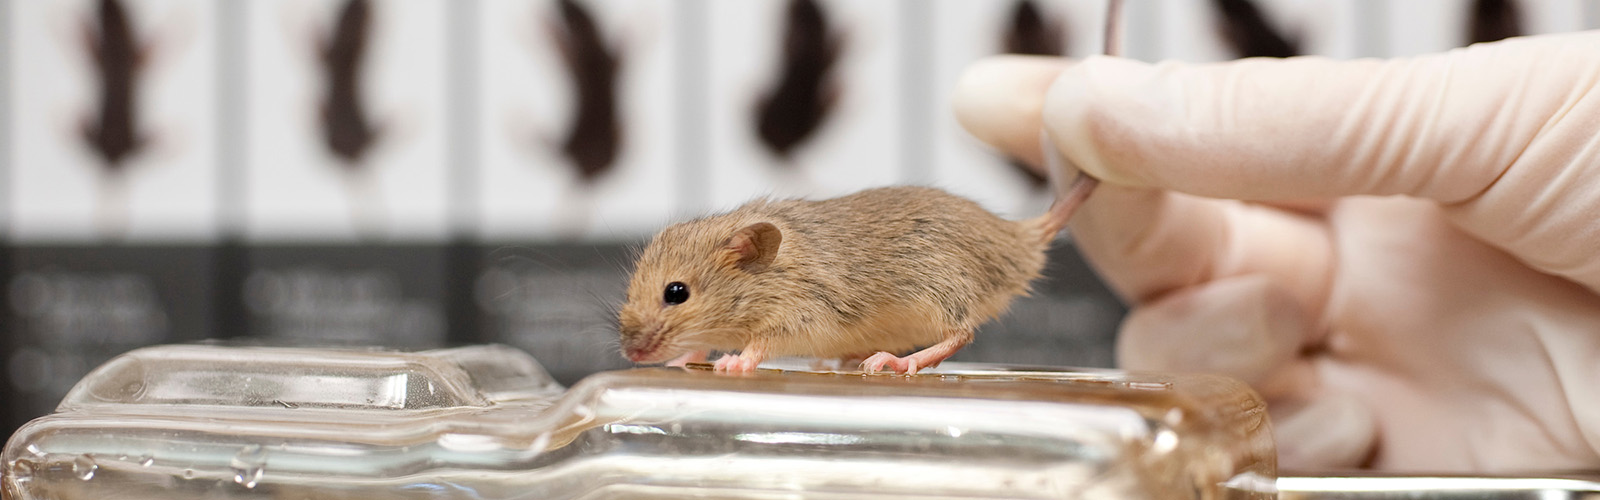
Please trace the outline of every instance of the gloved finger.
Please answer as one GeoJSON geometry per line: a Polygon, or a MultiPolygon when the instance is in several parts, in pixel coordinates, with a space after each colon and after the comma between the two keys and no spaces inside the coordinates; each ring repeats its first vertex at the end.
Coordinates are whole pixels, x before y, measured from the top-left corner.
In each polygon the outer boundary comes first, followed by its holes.
{"type": "MultiPolygon", "coordinates": [[[[978,61],[963,74],[952,103],[964,128],[980,140],[1025,163],[1041,174],[1050,174],[1041,166],[1046,163],[1040,156],[1037,134],[1042,128],[1042,115],[1045,93],[1061,73],[1073,63],[1069,59],[1026,55],[1000,55],[978,61]]],[[[1321,213],[1333,201],[1327,198],[1274,200],[1265,204],[1298,212],[1321,213]]]]}
{"type": "Polygon", "coordinates": [[[1155,65],[1113,58],[1089,58],[1064,70],[1047,95],[1042,119],[1058,146],[1074,165],[1107,183],[1168,189],[1210,197],[1256,200],[1319,198],[1365,194],[1401,194],[1435,200],[1451,207],[1451,219],[1475,235],[1512,252],[1540,270],[1566,276],[1600,291],[1600,227],[1590,223],[1600,206],[1600,146],[1600,92],[1593,91],[1600,79],[1599,33],[1516,39],[1412,59],[1339,61],[1319,58],[1253,59],[1214,64],[1166,63],[1155,65]]]}
{"type": "Polygon", "coordinates": [[[1298,301],[1266,275],[1252,274],[1213,281],[1174,293],[1154,302],[1134,308],[1122,325],[1116,344],[1117,365],[1125,369],[1217,373],[1237,378],[1253,386],[1268,399],[1292,391],[1292,387],[1268,383],[1268,376],[1298,358],[1298,354],[1311,335],[1312,327],[1298,301]]]}
{"type": "Polygon", "coordinates": [[[1071,63],[1066,59],[1039,56],[1003,55],[981,60],[965,71],[957,85],[952,104],[963,127],[980,140],[1027,164],[1044,174],[1039,146],[1039,131],[1043,129],[1041,116],[1047,91],[1057,78],[1071,63]]]}
{"type": "MultiPolygon", "coordinates": [[[[1600,32],[1519,38],[1411,59],[1339,61],[1313,57],[1278,60],[1254,59],[1212,64],[1166,63],[1155,65],[1097,56],[1068,66],[1052,86],[1040,113],[1021,106],[994,106],[994,102],[1033,103],[1029,87],[1007,84],[1024,79],[1017,65],[983,62],[968,69],[954,97],[961,122],[976,136],[1020,158],[1035,158],[1032,118],[1042,112],[1054,140],[1075,166],[1109,183],[1164,188],[1205,196],[1255,200],[1319,199],[1358,194],[1407,194],[1447,203],[1453,221],[1478,237],[1510,251],[1534,267],[1600,289],[1600,226],[1589,223],[1600,210],[1600,169],[1589,168],[1600,161],[1600,68],[1600,32]]],[[[1039,79],[1045,70],[1025,72],[1039,79]]]]}
{"type": "Polygon", "coordinates": [[[1268,410],[1272,422],[1278,453],[1280,469],[1304,471],[1359,467],[1372,456],[1379,432],[1372,410],[1359,400],[1346,394],[1333,392],[1302,401],[1286,400],[1269,401],[1268,410]]]}
{"type": "MultiPolygon", "coordinates": [[[[1262,272],[1276,275],[1314,316],[1319,314],[1331,257],[1324,228],[1307,219],[1257,206],[1102,184],[1071,223],[1077,242],[1111,284],[1124,297],[1134,301],[1149,300],[1166,292],[1219,277],[1262,272]]],[[[1037,158],[1042,89],[1068,64],[1065,60],[1033,57],[998,57],[979,64],[963,75],[956,98],[959,117],[965,126],[981,139],[1006,149],[1016,156],[1037,158]]]]}
{"type": "MultiPolygon", "coordinates": [[[[1556,49],[1565,45],[1526,47],[1507,42],[1411,59],[1342,61],[1321,58],[1253,59],[1207,64],[1168,62],[1157,65],[1099,56],[1068,67],[1050,88],[1043,111],[1046,125],[1065,155],[1081,169],[1111,183],[1171,189],[1209,197],[1261,200],[1371,194],[1406,194],[1447,202],[1463,201],[1477,195],[1502,174],[1575,93],[1590,87],[1600,55],[1585,56],[1576,67],[1557,70],[1547,58],[1527,57],[1532,49],[1556,49]]],[[[1576,41],[1589,48],[1600,42],[1600,35],[1576,41]]]]}
{"type": "Polygon", "coordinates": [[[1334,256],[1329,230],[1322,220],[1245,202],[1209,199],[1169,192],[1102,184],[1070,223],[1077,246],[1113,289],[1134,304],[1160,299],[1163,295],[1215,280],[1248,275],[1265,275],[1295,301],[1309,318],[1320,318],[1330,289],[1334,256]]]}

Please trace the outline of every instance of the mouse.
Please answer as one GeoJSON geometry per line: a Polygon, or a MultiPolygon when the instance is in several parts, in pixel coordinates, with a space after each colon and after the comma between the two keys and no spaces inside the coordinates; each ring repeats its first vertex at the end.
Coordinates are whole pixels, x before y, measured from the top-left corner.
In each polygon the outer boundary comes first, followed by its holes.
{"type": "Polygon", "coordinates": [[[1008,220],[991,213],[973,201],[934,187],[902,186],[874,188],[831,199],[757,199],[728,212],[674,224],[657,233],[639,254],[617,317],[622,355],[635,363],[680,365],[705,361],[710,351],[739,351],[716,360],[715,372],[750,373],[764,360],[788,356],[858,361],[862,371],[913,374],[942,362],[973,341],[977,327],[1004,313],[1015,298],[1025,295],[1046,264],[1046,250],[1098,182],[1066,166],[1047,136],[1042,136],[1047,173],[1056,186],[1057,198],[1045,214],[1025,220],[1008,220]]]}

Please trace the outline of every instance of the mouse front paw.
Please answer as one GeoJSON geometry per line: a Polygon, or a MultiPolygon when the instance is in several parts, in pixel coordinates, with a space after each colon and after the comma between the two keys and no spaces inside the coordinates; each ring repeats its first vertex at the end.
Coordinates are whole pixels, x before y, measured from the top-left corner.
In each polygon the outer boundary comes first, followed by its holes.
{"type": "Polygon", "coordinates": [[[887,367],[897,373],[915,374],[919,368],[915,359],[911,356],[899,357],[887,352],[878,352],[861,363],[862,369],[868,373],[877,373],[887,367]]]}
{"type": "Polygon", "coordinates": [[[714,372],[739,373],[753,373],[759,364],[759,360],[733,355],[726,355],[714,362],[714,372]]]}

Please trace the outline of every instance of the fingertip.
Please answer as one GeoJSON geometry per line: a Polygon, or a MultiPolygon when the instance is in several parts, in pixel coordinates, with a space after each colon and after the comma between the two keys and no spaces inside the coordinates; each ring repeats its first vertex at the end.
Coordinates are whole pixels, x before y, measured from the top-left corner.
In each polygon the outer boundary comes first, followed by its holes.
{"type": "Polygon", "coordinates": [[[1044,106],[1046,93],[1057,76],[1071,65],[1070,61],[1060,58],[1036,56],[1004,55],[985,58],[968,66],[959,77],[950,100],[958,121],[974,137],[1014,157],[1039,165],[1038,135],[1041,125],[1040,114],[1044,106]]]}
{"type": "Polygon", "coordinates": [[[1340,393],[1326,395],[1301,404],[1276,403],[1269,407],[1279,454],[1279,464],[1281,468],[1307,470],[1356,467],[1362,465],[1371,456],[1377,441],[1378,428],[1371,409],[1354,397],[1340,393]]]}
{"type": "Polygon", "coordinates": [[[1183,89],[1158,66],[1130,59],[1097,56],[1089,58],[1065,70],[1053,81],[1043,104],[1041,123],[1071,162],[1097,178],[1122,185],[1146,186],[1150,183],[1141,177],[1136,168],[1145,163],[1139,157],[1145,145],[1165,141],[1164,135],[1176,130],[1173,126],[1184,113],[1183,89]]]}
{"type": "Polygon", "coordinates": [[[1266,275],[1246,275],[1217,280],[1175,293],[1134,310],[1125,321],[1116,346],[1118,362],[1123,368],[1166,371],[1219,373],[1237,378],[1254,386],[1261,386],[1272,372],[1293,360],[1308,330],[1308,321],[1302,307],[1292,295],[1266,275]]]}

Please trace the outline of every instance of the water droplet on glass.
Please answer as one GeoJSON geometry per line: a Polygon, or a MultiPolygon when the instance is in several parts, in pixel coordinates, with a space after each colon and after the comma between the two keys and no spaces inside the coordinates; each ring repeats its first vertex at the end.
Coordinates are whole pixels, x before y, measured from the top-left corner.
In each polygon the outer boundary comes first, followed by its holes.
{"type": "Polygon", "coordinates": [[[255,468],[253,469],[234,469],[234,482],[244,486],[246,488],[253,488],[257,485],[264,474],[264,468],[255,468]]]}
{"type": "Polygon", "coordinates": [[[254,445],[245,446],[230,462],[230,467],[234,475],[234,482],[249,488],[254,488],[264,474],[266,458],[266,450],[259,445],[254,445]]]}
{"type": "Polygon", "coordinates": [[[154,462],[154,456],[147,454],[141,456],[139,462],[141,466],[147,467],[151,466],[154,462]]]}
{"type": "Polygon", "coordinates": [[[74,475],[81,480],[87,481],[93,478],[98,468],[98,465],[90,454],[79,455],[74,461],[72,468],[74,475]]]}
{"type": "Polygon", "coordinates": [[[195,471],[192,469],[185,469],[182,474],[183,479],[193,479],[195,476],[195,471]]]}

